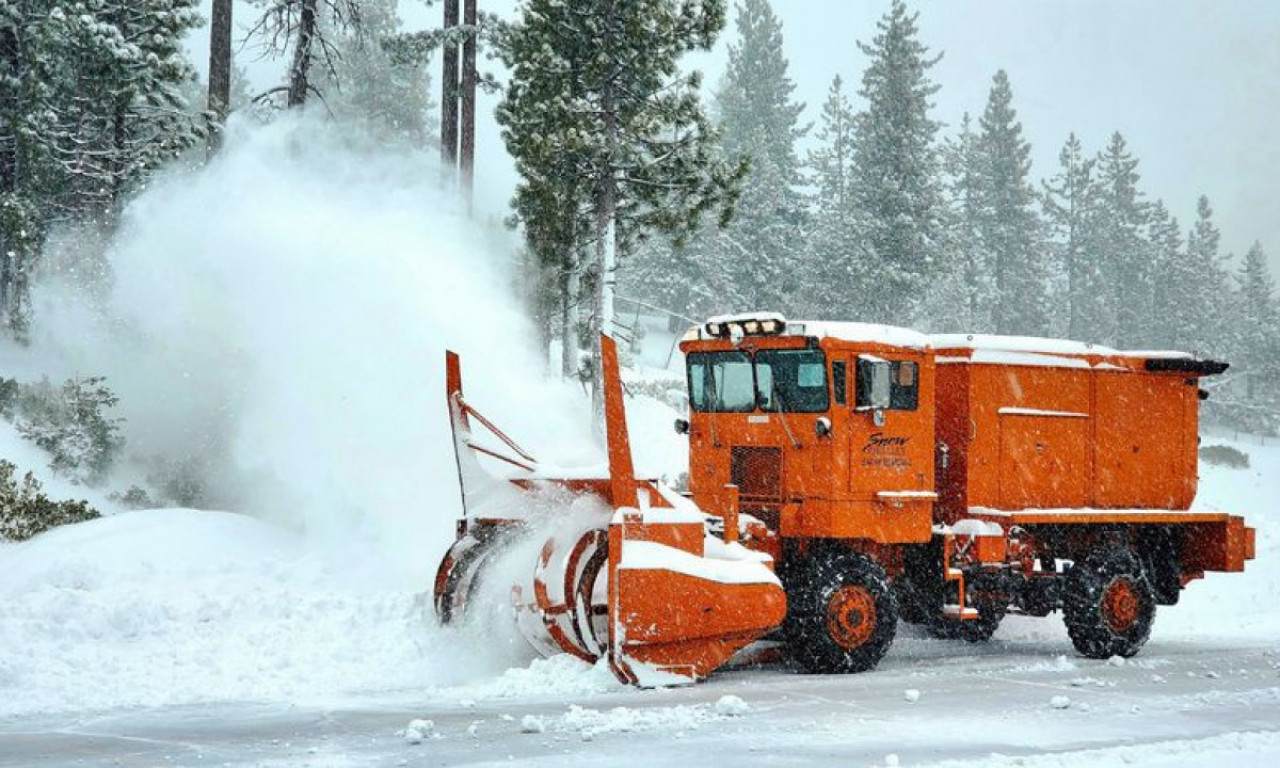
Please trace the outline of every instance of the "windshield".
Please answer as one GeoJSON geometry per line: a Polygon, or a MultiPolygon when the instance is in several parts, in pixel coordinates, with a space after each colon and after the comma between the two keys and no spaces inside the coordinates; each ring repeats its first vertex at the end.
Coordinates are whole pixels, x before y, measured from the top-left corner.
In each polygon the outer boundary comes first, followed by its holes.
{"type": "Polygon", "coordinates": [[[691,408],[699,412],[747,412],[755,410],[794,412],[825,412],[828,407],[828,396],[825,354],[820,350],[803,349],[799,350],[766,350],[758,352],[754,357],[743,351],[692,353],[688,356],[688,378],[691,408]]]}
{"type": "Polygon", "coordinates": [[[746,352],[693,353],[688,356],[688,376],[691,407],[697,412],[745,412],[754,410],[755,403],[754,384],[751,358],[746,352]]]}
{"type": "Polygon", "coordinates": [[[825,412],[828,408],[828,399],[825,354],[819,350],[802,349],[798,350],[762,350],[755,355],[758,400],[760,408],[767,411],[808,412],[825,412]]]}

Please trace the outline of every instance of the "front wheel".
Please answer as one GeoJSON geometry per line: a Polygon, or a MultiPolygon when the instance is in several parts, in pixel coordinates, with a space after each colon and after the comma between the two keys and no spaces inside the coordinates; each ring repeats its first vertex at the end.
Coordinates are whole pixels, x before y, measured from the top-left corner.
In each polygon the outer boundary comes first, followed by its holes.
{"type": "Polygon", "coordinates": [[[1063,615],[1072,642],[1079,653],[1087,658],[1104,659],[1113,656],[1130,657],[1138,653],[1149,637],[1156,610],[1154,592],[1144,575],[1139,561],[1130,550],[1122,547],[1113,547],[1092,554],[1074,565],[1066,575],[1063,598],[1063,615]]]}
{"type": "Polygon", "coordinates": [[[788,641],[792,655],[804,670],[811,673],[849,673],[865,671],[875,667],[887,651],[895,636],[898,619],[898,606],[884,569],[872,559],[862,554],[846,551],[815,552],[795,573],[795,583],[789,591],[788,641]]]}

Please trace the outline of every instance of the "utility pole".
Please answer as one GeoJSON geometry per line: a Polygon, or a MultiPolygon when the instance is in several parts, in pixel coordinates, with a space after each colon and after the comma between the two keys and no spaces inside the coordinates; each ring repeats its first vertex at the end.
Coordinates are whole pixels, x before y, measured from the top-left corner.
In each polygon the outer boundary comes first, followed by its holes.
{"type": "Polygon", "coordinates": [[[477,27],[477,0],[464,0],[464,24],[470,29],[462,47],[461,140],[460,172],[466,209],[470,215],[473,208],[473,184],[474,174],[477,80],[476,61],[478,32],[477,27]]]}
{"type": "Polygon", "coordinates": [[[444,0],[444,30],[446,38],[443,48],[442,94],[441,105],[441,128],[440,132],[442,165],[447,173],[457,165],[459,72],[458,49],[456,44],[449,36],[459,23],[459,0],[444,0]]]}
{"type": "Polygon", "coordinates": [[[220,148],[229,110],[231,60],[232,0],[213,0],[210,27],[210,48],[207,110],[213,116],[208,127],[208,151],[211,156],[220,148]]]}

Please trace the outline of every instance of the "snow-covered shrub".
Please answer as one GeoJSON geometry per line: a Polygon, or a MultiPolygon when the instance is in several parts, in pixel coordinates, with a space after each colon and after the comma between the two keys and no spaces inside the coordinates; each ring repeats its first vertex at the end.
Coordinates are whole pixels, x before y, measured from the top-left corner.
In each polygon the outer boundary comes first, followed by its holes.
{"type": "Polygon", "coordinates": [[[114,492],[109,495],[109,499],[123,508],[132,510],[143,509],[152,509],[162,506],[151,495],[147,490],[137,485],[133,485],[123,492],[114,492]]]}
{"type": "Polygon", "coordinates": [[[149,461],[146,482],[166,503],[182,507],[196,507],[206,500],[205,469],[195,457],[178,457],[156,456],[149,461]]]}
{"type": "Polygon", "coordinates": [[[0,411],[14,422],[19,433],[50,454],[50,468],[78,483],[96,485],[103,481],[124,443],[120,433],[122,419],[108,415],[119,400],[101,377],[77,378],[68,379],[61,387],[55,387],[46,379],[31,385],[6,382],[0,397],[0,411]]]}
{"type": "Polygon", "coordinates": [[[19,483],[16,474],[16,466],[10,462],[0,459],[0,540],[23,541],[55,526],[86,521],[101,516],[87,502],[70,500],[58,502],[49,499],[41,490],[41,485],[29,471],[19,483]]]}
{"type": "Polygon", "coordinates": [[[1235,448],[1224,445],[1207,445],[1199,449],[1199,459],[1210,465],[1239,469],[1247,469],[1249,465],[1249,458],[1247,454],[1235,448]]]}

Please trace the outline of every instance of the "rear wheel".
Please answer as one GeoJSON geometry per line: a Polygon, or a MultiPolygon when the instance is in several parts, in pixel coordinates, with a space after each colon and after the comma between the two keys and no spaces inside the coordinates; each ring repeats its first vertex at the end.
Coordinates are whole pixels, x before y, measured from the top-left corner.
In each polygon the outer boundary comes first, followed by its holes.
{"type": "Polygon", "coordinates": [[[806,671],[813,673],[850,673],[872,669],[886,653],[895,636],[898,618],[897,603],[884,569],[869,557],[847,550],[814,554],[796,570],[789,594],[787,632],[791,654],[806,671]]]}
{"type": "Polygon", "coordinates": [[[1129,657],[1137,654],[1149,637],[1156,610],[1154,592],[1144,575],[1138,559],[1130,550],[1122,547],[1113,547],[1092,554],[1074,565],[1066,575],[1063,600],[1063,615],[1069,634],[1076,649],[1084,657],[1100,659],[1116,656],[1129,657]]]}

